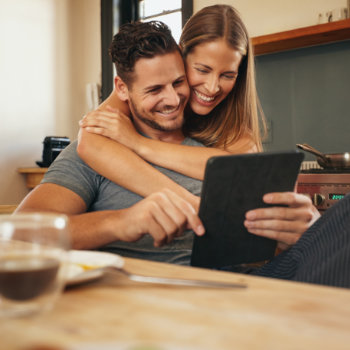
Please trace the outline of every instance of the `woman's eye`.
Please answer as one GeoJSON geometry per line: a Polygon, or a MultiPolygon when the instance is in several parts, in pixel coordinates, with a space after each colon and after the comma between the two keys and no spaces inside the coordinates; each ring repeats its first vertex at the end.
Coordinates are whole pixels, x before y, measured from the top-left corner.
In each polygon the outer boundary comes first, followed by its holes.
{"type": "Polygon", "coordinates": [[[195,68],[198,72],[203,73],[207,73],[207,70],[199,68],[195,68]]]}
{"type": "Polygon", "coordinates": [[[223,77],[230,80],[234,80],[238,77],[236,75],[228,74],[224,74],[223,77]]]}

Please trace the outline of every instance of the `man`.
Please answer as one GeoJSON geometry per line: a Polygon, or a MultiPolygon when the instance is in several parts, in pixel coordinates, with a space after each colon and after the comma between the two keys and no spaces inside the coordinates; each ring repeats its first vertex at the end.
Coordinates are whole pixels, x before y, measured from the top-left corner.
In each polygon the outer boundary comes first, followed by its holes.
{"type": "MultiPolygon", "coordinates": [[[[113,183],[96,173],[81,160],[76,151],[76,142],[64,150],[47,172],[42,184],[32,191],[20,205],[18,211],[48,210],[67,214],[70,218],[73,247],[81,249],[99,248],[127,256],[184,264],[188,264],[190,259],[193,235],[191,231],[186,231],[179,237],[188,226],[198,234],[204,234],[204,229],[195,213],[194,207],[201,188],[201,182],[164,168],[156,167],[167,176],[182,186],[181,190],[170,183],[170,189],[153,195],[143,200],[137,195],[113,183]],[[180,197],[171,191],[180,191],[180,197]]],[[[167,28],[159,23],[134,23],[122,27],[116,37],[121,43],[118,53],[127,57],[119,67],[115,88],[120,98],[128,102],[133,117],[133,121],[138,130],[149,137],[169,142],[199,145],[196,141],[184,137],[181,129],[184,110],[189,94],[183,61],[178,47],[167,28]]],[[[267,201],[274,203],[288,202],[291,208],[277,208],[261,209],[248,213],[246,224],[252,233],[268,235],[286,245],[292,245],[310,224],[314,217],[312,212],[307,212],[305,220],[298,220],[306,212],[298,209],[304,204],[308,206],[309,200],[291,193],[267,195],[267,201]],[[277,226],[280,230],[274,231],[270,229],[277,226]],[[281,216],[287,220],[280,220],[281,216]]],[[[144,173],[150,165],[145,164],[139,173],[144,173]]],[[[125,155],[132,156],[132,151],[125,155]]]]}
{"type": "MultiPolygon", "coordinates": [[[[157,193],[145,199],[112,183],[96,173],[83,162],[76,153],[76,141],[66,148],[50,167],[42,183],[29,194],[19,206],[18,212],[44,210],[69,214],[73,249],[90,249],[102,247],[106,250],[128,256],[179,263],[188,263],[191,252],[192,232],[188,230],[181,237],[177,237],[188,227],[198,234],[204,234],[204,229],[192,205],[168,189],[157,193]],[[166,247],[159,247],[167,242],[166,247]]],[[[181,130],[184,110],[189,94],[183,61],[179,49],[168,28],[160,24],[135,23],[125,27],[118,34],[118,39],[126,35],[125,42],[130,44],[129,39],[134,36],[135,49],[134,60],[126,70],[123,78],[127,84],[121,79],[117,79],[116,88],[122,96],[132,96],[129,100],[133,113],[135,123],[139,130],[150,137],[161,138],[170,142],[182,142],[190,145],[199,144],[193,140],[184,138],[181,130]],[[147,98],[141,97],[144,89],[160,90],[159,94],[147,91],[147,98]]],[[[165,174],[192,192],[183,191],[186,197],[194,198],[200,194],[201,182],[162,168],[165,174]]],[[[128,55],[128,62],[133,59],[128,55]]]]}

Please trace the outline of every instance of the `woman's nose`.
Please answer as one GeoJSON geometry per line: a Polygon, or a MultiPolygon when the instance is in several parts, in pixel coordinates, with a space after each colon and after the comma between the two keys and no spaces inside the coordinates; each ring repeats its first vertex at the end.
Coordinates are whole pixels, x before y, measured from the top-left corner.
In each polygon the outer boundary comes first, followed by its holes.
{"type": "Polygon", "coordinates": [[[208,76],[206,82],[205,81],[205,86],[209,94],[213,95],[217,93],[220,89],[219,83],[219,79],[216,76],[212,75],[210,76],[208,76]]]}

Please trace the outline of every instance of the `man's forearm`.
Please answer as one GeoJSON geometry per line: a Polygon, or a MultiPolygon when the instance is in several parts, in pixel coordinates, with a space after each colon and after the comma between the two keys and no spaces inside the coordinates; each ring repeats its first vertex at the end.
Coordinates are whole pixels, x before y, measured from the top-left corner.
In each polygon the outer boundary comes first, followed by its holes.
{"type": "Polygon", "coordinates": [[[69,216],[69,227],[71,239],[71,245],[73,249],[94,249],[108,244],[115,241],[120,240],[124,228],[123,211],[105,211],[85,213],[77,215],[73,215],[69,216]]]}
{"type": "MultiPolygon", "coordinates": [[[[125,226],[122,216],[123,216],[123,210],[118,211],[108,211],[92,212],[75,215],[67,215],[69,220],[69,231],[72,249],[94,249],[118,240],[125,226]]],[[[35,212],[39,211],[35,208],[26,207],[16,211],[16,213],[25,213],[35,212]]],[[[62,214],[61,212],[49,210],[45,210],[45,212],[56,213],[62,214]]],[[[41,208],[39,212],[44,212],[41,208]]]]}
{"type": "Polygon", "coordinates": [[[112,210],[95,212],[86,212],[86,205],[82,199],[75,193],[61,186],[49,183],[45,183],[38,186],[30,192],[17,208],[16,213],[31,212],[46,212],[63,214],[68,215],[72,249],[87,249],[96,248],[112,242],[116,240],[123,239],[121,235],[128,223],[124,221],[130,220],[125,215],[124,210],[116,211],[112,210]]]}

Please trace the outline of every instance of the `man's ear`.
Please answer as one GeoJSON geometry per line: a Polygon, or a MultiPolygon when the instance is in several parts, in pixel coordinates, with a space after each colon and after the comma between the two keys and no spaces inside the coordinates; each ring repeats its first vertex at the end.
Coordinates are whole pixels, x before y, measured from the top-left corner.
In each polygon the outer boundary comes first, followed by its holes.
{"type": "Polygon", "coordinates": [[[129,99],[129,91],[127,86],[125,82],[118,76],[116,76],[114,80],[115,86],[115,90],[117,94],[120,99],[121,100],[125,102],[126,101],[129,99]]]}

